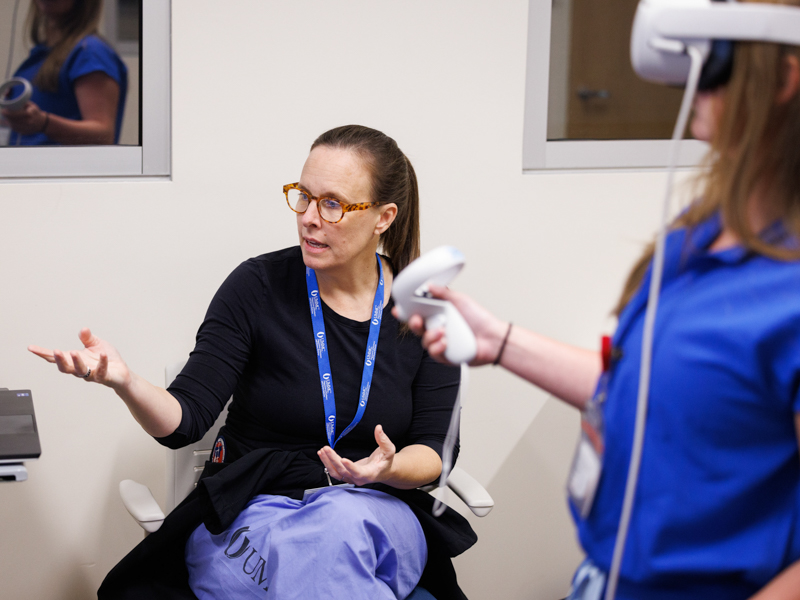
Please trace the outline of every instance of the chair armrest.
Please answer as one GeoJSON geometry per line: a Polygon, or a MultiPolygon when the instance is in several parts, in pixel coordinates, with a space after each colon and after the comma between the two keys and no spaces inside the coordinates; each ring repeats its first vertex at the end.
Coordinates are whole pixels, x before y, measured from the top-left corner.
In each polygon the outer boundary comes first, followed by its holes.
{"type": "Polygon", "coordinates": [[[447,480],[447,485],[472,511],[476,516],[481,517],[485,516],[492,510],[494,503],[492,498],[481,484],[464,470],[456,466],[451,471],[447,480]]]}
{"type": "Polygon", "coordinates": [[[146,532],[151,533],[159,529],[165,517],[163,512],[153,497],[151,491],[147,487],[132,480],[122,480],[119,485],[120,496],[126,509],[146,532]]]}

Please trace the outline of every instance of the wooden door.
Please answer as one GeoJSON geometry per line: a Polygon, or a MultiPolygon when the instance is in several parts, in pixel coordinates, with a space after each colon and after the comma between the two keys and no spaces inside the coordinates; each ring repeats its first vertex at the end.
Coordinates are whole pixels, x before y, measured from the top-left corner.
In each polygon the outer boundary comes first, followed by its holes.
{"type": "Polygon", "coordinates": [[[638,0],[572,0],[572,11],[567,133],[568,139],[655,139],[670,138],[677,118],[683,90],[644,82],[634,73],[630,59],[630,36],[633,19],[638,0]]]}

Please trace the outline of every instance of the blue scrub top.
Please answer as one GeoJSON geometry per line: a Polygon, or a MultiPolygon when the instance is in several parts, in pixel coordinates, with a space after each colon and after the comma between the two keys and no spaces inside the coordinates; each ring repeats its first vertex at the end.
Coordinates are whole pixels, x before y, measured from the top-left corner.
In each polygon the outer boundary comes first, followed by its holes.
{"type": "MultiPolygon", "coordinates": [[[[616,598],[654,600],[703,597],[718,600],[747,598],[800,556],[800,460],[794,418],[800,410],[800,262],[776,261],[736,247],[710,254],[707,248],[720,233],[721,222],[718,214],[689,232],[683,229],[672,232],[667,239],[664,276],[655,329],[649,407],[639,482],[616,598]]],[[[592,511],[585,521],[572,506],[581,542],[591,560],[608,571],[620,516],[633,435],[644,315],[650,276],[648,272],[638,292],[621,314],[613,345],[622,350],[622,358],[612,367],[606,406],[606,447],[603,472],[592,511]]],[[[770,235],[796,247],[796,242],[774,227],[770,235]]]]}
{"type": "MultiPolygon", "coordinates": [[[[96,72],[103,72],[116,81],[120,89],[120,97],[116,115],[114,143],[118,144],[128,86],[127,68],[113,49],[105,42],[97,36],[89,35],[78,42],[66,59],[59,73],[58,91],[54,92],[44,92],[34,85],[31,100],[39,106],[43,111],[74,120],[81,120],[82,116],[74,92],[74,83],[81,76],[96,72]]],[[[14,77],[22,77],[32,82],[48,55],[51,49],[41,43],[32,49],[29,56],[15,72],[14,77]]],[[[8,145],[55,145],[56,143],[42,133],[30,135],[22,135],[18,142],[19,134],[12,132],[8,145]]],[[[12,96],[19,95],[20,89],[13,89],[12,96]]]]}

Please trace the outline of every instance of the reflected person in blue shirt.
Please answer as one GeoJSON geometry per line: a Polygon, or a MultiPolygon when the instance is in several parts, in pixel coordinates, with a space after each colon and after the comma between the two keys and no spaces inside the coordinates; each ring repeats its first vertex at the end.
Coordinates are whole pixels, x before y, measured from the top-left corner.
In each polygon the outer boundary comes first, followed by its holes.
{"type": "MultiPolygon", "coordinates": [[[[13,75],[29,80],[33,85],[33,94],[30,101],[19,111],[3,110],[2,117],[12,130],[9,145],[94,145],[118,143],[127,91],[127,69],[115,51],[97,33],[103,0],[33,0],[27,20],[30,38],[34,45],[28,57],[13,75]]],[[[18,95],[20,89],[11,89],[10,96],[18,95]]]]}

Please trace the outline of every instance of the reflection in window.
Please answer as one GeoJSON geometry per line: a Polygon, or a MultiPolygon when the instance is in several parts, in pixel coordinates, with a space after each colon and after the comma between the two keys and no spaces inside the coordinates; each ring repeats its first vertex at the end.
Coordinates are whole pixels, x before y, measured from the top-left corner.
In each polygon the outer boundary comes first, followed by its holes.
{"type": "Polygon", "coordinates": [[[629,52],[631,26],[638,0],[553,0],[552,17],[547,140],[670,139],[681,100],[682,91],[644,82],[637,77],[632,69],[629,52]]]}
{"type": "Polygon", "coordinates": [[[117,13],[116,24],[116,39],[122,42],[138,44],[140,32],[140,18],[141,6],[139,0],[116,0],[117,13]]]}
{"type": "MultiPolygon", "coordinates": [[[[7,107],[3,114],[5,127],[0,132],[0,145],[18,146],[140,144],[139,87],[141,0],[107,0],[103,19],[103,0],[65,0],[55,3],[38,0],[5,1],[0,9],[0,23],[8,24],[0,29],[0,64],[6,63],[6,73],[25,79],[32,84],[32,96],[21,106],[7,107]]],[[[7,103],[23,96],[23,85],[15,85],[2,97],[7,103]]]]}

